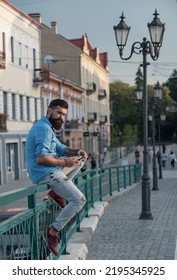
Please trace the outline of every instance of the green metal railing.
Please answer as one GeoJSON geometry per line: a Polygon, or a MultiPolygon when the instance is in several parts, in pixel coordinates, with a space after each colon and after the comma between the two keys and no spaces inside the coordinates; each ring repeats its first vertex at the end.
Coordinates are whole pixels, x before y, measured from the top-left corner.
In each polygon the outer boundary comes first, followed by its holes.
{"type": "MultiPolygon", "coordinates": [[[[90,170],[76,175],[74,182],[81,191],[85,194],[87,201],[82,210],[78,213],[69,222],[61,231],[61,239],[59,245],[59,253],[57,257],[50,253],[47,243],[46,236],[47,229],[61,210],[52,200],[40,201],[39,196],[42,196],[48,189],[48,185],[35,185],[22,189],[6,193],[0,195],[0,207],[7,206],[22,199],[26,198],[27,205],[26,209],[17,214],[17,213],[6,219],[0,223],[0,260],[10,260],[17,259],[24,260],[28,259],[32,260],[57,259],[63,254],[67,254],[67,243],[75,232],[80,230],[80,224],[83,219],[88,216],[89,209],[94,206],[94,202],[103,200],[104,196],[108,195],[112,196],[114,192],[131,185],[140,181],[141,177],[141,164],[136,164],[138,165],[116,166],[107,168],[103,174],[100,169],[90,170]]],[[[0,217],[2,216],[2,212],[0,212],[0,217]]]]}

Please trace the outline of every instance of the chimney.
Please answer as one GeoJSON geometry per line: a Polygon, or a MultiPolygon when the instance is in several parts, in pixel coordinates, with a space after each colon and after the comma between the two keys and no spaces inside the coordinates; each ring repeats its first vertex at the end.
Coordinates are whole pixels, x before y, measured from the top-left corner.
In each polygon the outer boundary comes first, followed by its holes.
{"type": "Polygon", "coordinates": [[[39,13],[30,13],[32,14],[28,14],[31,18],[40,24],[41,24],[42,20],[41,19],[41,14],[39,13]]]}
{"type": "Polygon", "coordinates": [[[57,33],[57,25],[56,21],[52,21],[51,24],[51,28],[56,35],[57,33]]]}

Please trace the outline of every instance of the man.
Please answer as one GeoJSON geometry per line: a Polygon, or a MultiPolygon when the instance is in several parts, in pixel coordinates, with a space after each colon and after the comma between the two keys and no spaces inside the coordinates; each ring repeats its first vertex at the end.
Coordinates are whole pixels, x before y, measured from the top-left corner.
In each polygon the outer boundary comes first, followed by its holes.
{"type": "Polygon", "coordinates": [[[135,163],[139,163],[140,153],[138,149],[136,149],[135,152],[135,163]]]}
{"type": "Polygon", "coordinates": [[[56,138],[55,131],[61,129],[63,123],[68,110],[68,104],[66,101],[59,99],[54,99],[49,105],[46,117],[43,116],[31,129],[28,134],[26,144],[26,154],[27,168],[30,178],[34,184],[48,184],[53,191],[53,192],[67,200],[68,204],[64,207],[47,232],[48,244],[51,251],[56,255],[58,255],[59,232],[76,213],[82,208],[85,203],[85,197],[67,176],[62,172],[63,167],[71,167],[79,163],[78,157],[82,157],[84,162],[88,158],[87,153],[83,150],[70,149],[56,138]],[[60,156],[67,156],[63,160],[60,156]]]}

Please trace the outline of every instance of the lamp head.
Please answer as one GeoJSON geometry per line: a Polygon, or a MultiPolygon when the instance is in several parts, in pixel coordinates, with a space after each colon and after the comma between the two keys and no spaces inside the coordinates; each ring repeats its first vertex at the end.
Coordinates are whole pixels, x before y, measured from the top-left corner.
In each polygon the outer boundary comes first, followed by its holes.
{"type": "Polygon", "coordinates": [[[150,23],[148,23],[149,33],[150,33],[151,43],[153,44],[154,48],[155,48],[159,47],[158,48],[162,46],[163,37],[165,29],[165,24],[162,23],[158,17],[159,14],[157,13],[157,9],[155,9],[154,18],[152,22],[150,23]]]}
{"type": "Polygon", "coordinates": [[[125,46],[128,38],[129,32],[131,27],[128,27],[124,20],[125,17],[124,16],[123,11],[122,14],[120,18],[121,19],[118,25],[113,27],[115,32],[116,42],[117,45],[120,52],[121,54],[123,50],[123,49],[125,46]]]}
{"type": "Polygon", "coordinates": [[[160,82],[157,82],[154,87],[154,95],[157,99],[162,100],[162,88],[159,83],[160,82]]]}
{"type": "Polygon", "coordinates": [[[138,101],[142,100],[143,94],[143,90],[140,86],[139,84],[135,90],[136,94],[136,96],[138,101]]]}

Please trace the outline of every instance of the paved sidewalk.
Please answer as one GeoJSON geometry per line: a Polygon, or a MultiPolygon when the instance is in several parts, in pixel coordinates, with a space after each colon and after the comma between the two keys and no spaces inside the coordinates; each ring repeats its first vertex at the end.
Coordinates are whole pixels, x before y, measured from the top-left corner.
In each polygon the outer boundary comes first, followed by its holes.
{"type": "Polygon", "coordinates": [[[159,181],[159,191],[151,191],[151,211],[153,218],[152,220],[143,220],[139,219],[139,215],[141,212],[141,185],[138,186],[131,191],[120,197],[108,206],[105,211],[103,216],[100,221],[88,247],[88,252],[87,259],[100,259],[131,260],[170,260],[175,259],[176,240],[177,232],[177,178],[170,179],[168,173],[164,171],[164,179],[159,181]]]}
{"type": "MultiPolygon", "coordinates": [[[[81,225],[81,232],[75,233],[68,246],[69,255],[61,256],[61,259],[70,260],[76,259],[97,260],[170,260],[177,259],[176,239],[177,235],[177,172],[174,170],[163,171],[163,179],[159,180],[159,191],[151,191],[151,212],[154,219],[146,220],[138,219],[141,212],[141,184],[134,185],[126,189],[114,194],[111,198],[107,197],[104,202],[99,202],[95,203],[95,208],[91,209],[89,213],[89,217],[84,219],[81,225]]],[[[152,175],[150,171],[150,177],[152,175]]]]}

